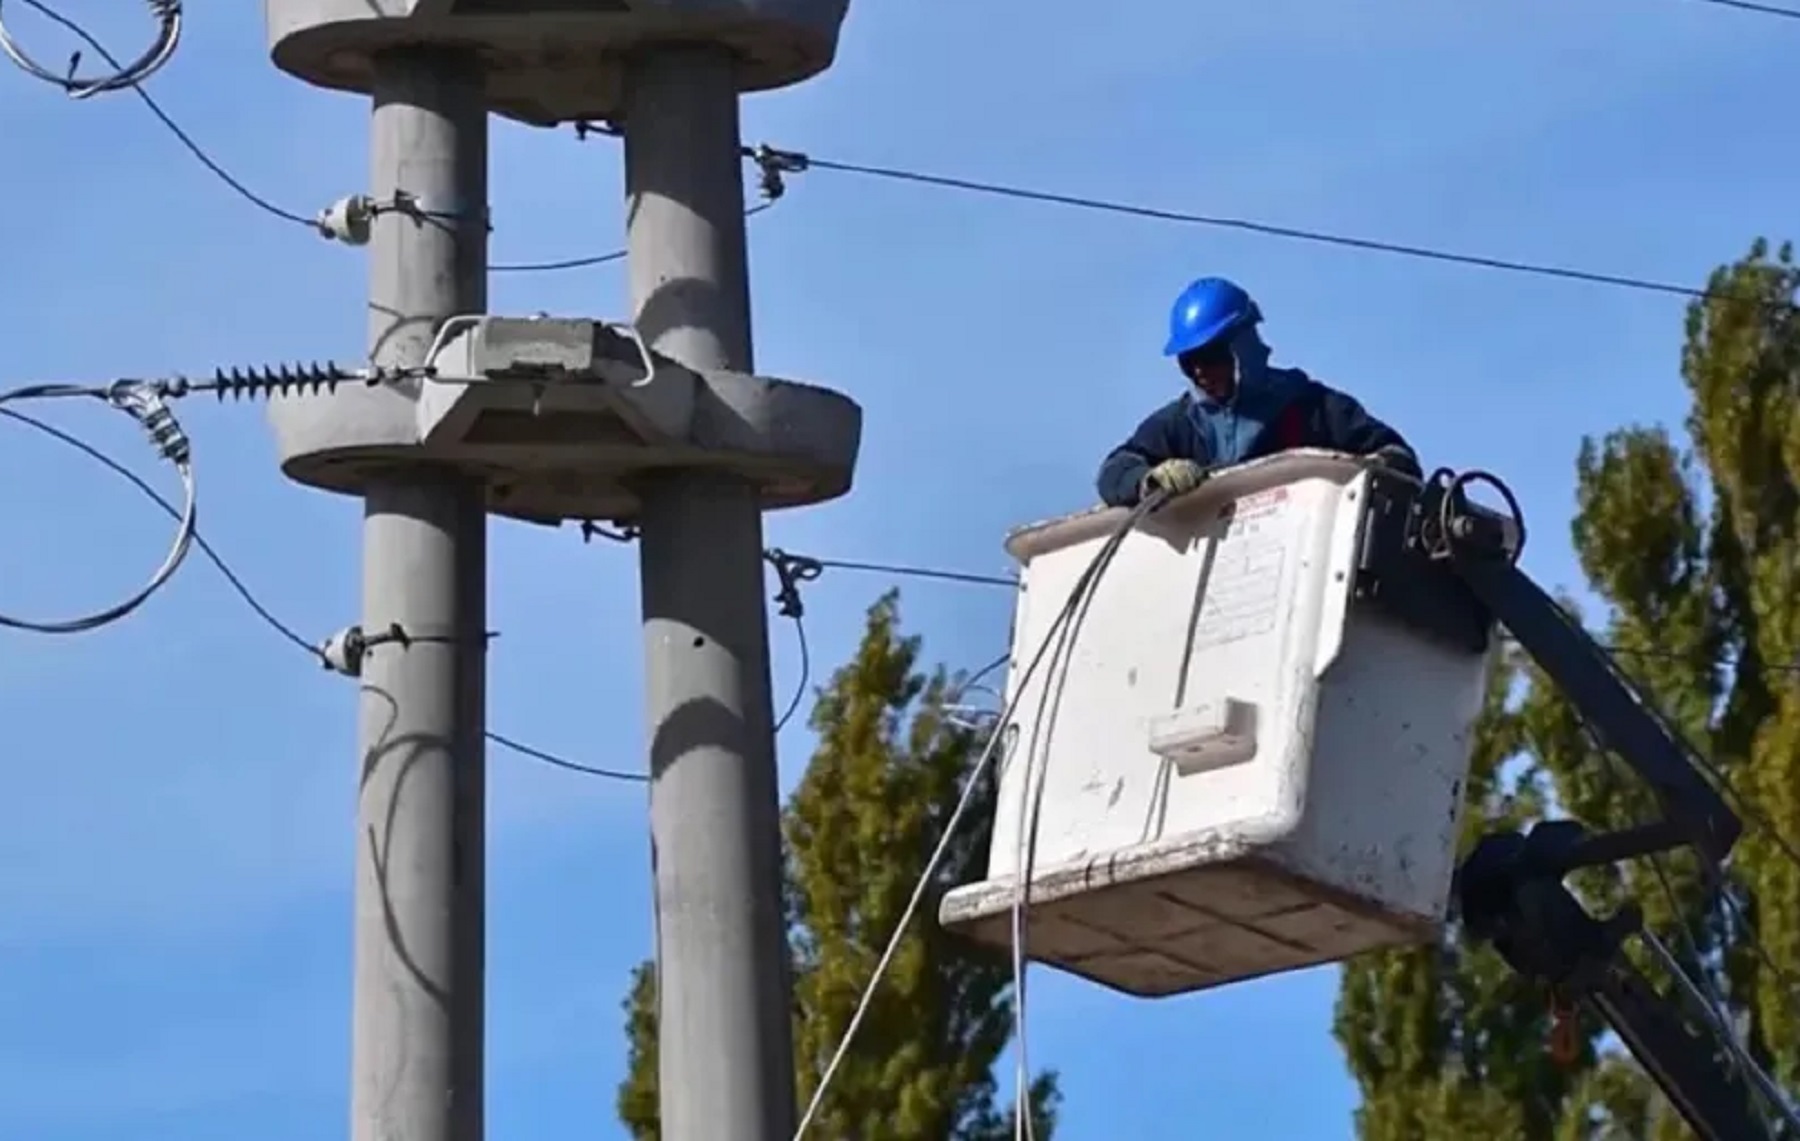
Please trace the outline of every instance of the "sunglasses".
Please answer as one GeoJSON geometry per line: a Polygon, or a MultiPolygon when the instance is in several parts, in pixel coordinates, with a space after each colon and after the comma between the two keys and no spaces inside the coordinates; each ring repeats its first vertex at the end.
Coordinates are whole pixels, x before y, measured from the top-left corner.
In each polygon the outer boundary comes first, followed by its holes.
{"type": "Polygon", "coordinates": [[[1178,365],[1185,372],[1191,372],[1199,368],[1207,368],[1220,366],[1232,363],[1234,359],[1231,345],[1227,338],[1220,338],[1207,344],[1180,354],[1177,358],[1178,365]]]}

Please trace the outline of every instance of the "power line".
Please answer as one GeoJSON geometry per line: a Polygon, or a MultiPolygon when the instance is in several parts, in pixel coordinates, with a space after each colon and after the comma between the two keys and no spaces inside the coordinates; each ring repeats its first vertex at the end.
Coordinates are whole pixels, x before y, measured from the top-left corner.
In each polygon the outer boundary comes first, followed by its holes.
{"type": "MultiPolygon", "coordinates": [[[[746,212],[748,216],[765,211],[782,192],[781,174],[818,169],[936,188],[1143,219],[1229,230],[1341,248],[1692,299],[1715,297],[1705,289],[1643,277],[1477,254],[1237,217],[1179,210],[889,166],[855,163],[764,146],[745,149],[745,156],[761,166],[766,201],[746,212]]],[[[318,231],[317,221],[279,207],[251,190],[208,154],[141,86],[131,87],[155,116],[204,167],[245,200],[279,220],[318,231]]],[[[594,267],[624,260],[625,250],[558,260],[492,265],[491,273],[551,272],[594,267]]],[[[38,0],[20,0],[80,38],[116,68],[124,66],[91,33],[38,0]]],[[[1708,3],[1800,19],[1800,11],[1743,0],[1701,0],[1708,3]]]]}
{"type": "Polygon", "coordinates": [[[958,191],[1158,221],[1238,231],[1304,242],[1528,275],[1697,299],[1710,296],[1706,290],[1647,278],[1458,252],[1449,250],[1272,223],[1253,219],[1184,211],[886,166],[878,166],[801,156],[807,167],[958,191]]]}
{"type": "MultiPolygon", "coordinates": [[[[554,261],[489,265],[489,273],[525,273],[558,271],[582,268],[588,268],[620,261],[626,258],[628,251],[623,248],[602,254],[554,261]]],[[[753,217],[771,208],[775,202],[771,199],[745,210],[745,218],[753,217]]]]}
{"type": "MultiPolygon", "coordinates": [[[[127,84],[166,130],[211,174],[244,200],[263,212],[283,222],[301,226],[317,234],[320,228],[318,221],[281,207],[251,189],[215,159],[135,80],[127,84]]],[[[489,267],[489,273],[533,273],[589,268],[621,261],[627,256],[627,250],[620,249],[601,254],[553,261],[496,264],[489,267]]],[[[111,66],[122,71],[126,68],[99,39],[74,20],[54,10],[40,0],[18,0],[86,43],[111,66]]],[[[772,199],[746,210],[746,217],[752,217],[769,209],[774,203],[772,199]]]]}
{"type": "Polygon", "coordinates": [[[581,764],[522,743],[493,731],[486,731],[486,740],[500,745],[530,759],[534,759],[555,767],[586,775],[632,782],[648,782],[648,775],[581,764]]]}
{"type": "MultiPolygon", "coordinates": [[[[324,656],[319,648],[274,614],[255,594],[220,553],[196,527],[192,532],[191,543],[222,576],[237,595],[256,616],[285,642],[305,653],[316,662],[324,662],[324,656]]],[[[182,517],[182,510],[140,476],[99,449],[71,433],[29,415],[0,406],[0,416],[26,425],[77,450],[124,479],[167,514],[178,520],[182,517]]],[[[528,758],[570,771],[603,778],[632,781],[647,781],[646,775],[582,764],[525,744],[497,732],[489,731],[485,735],[488,740],[528,758]]]]}
{"type": "Polygon", "coordinates": [[[557,261],[527,263],[497,264],[489,267],[489,273],[518,273],[558,271],[599,266],[623,260],[627,256],[628,250],[620,249],[606,253],[557,261]]]}
{"type": "Polygon", "coordinates": [[[923,566],[835,559],[815,559],[815,563],[822,569],[833,569],[885,575],[897,578],[908,578],[1011,588],[1017,586],[1019,581],[1016,577],[983,574],[923,566]]]}
{"type": "MultiPolygon", "coordinates": [[[[927,567],[856,560],[820,559],[773,550],[764,553],[784,586],[777,598],[782,615],[794,622],[800,657],[800,674],[796,687],[774,729],[779,733],[799,710],[811,680],[811,654],[798,585],[816,578],[825,568],[909,578],[978,585],[1013,586],[1015,579],[927,567]]],[[[286,643],[308,655],[315,662],[330,664],[324,651],[271,611],[195,524],[190,541],[259,620],[286,643]]],[[[0,416],[16,421],[74,449],[113,472],[176,521],[182,520],[184,511],[142,477],[100,449],[72,433],[30,415],[0,405],[0,416]]],[[[637,782],[647,781],[648,775],[580,763],[491,730],[485,734],[488,741],[528,758],[568,771],[596,777],[637,782]]],[[[589,525],[583,532],[625,542],[636,536],[631,530],[616,532],[589,525]]],[[[16,399],[34,395],[52,396],[62,394],[61,389],[42,386],[9,394],[16,399]]],[[[70,394],[84,394],[88,390],[69,388],[70,394]]]]}
{"type": "MultiPolygon", "coordinates": [[[[157,35],[149,47],[130,64],[121,64],[99,49],[113,69],[111,74],[93,78],[80,78],[75,73],[80,61],[80,53],[75,53],[61,74],[45,68],[20,46],[0,18],[0,50],[18,67],[32,77],[57,87],[76,100],[135,86],[151,78],[172,58],[181,40],[184,17],[181,0],[147,0],[147,5],[157,25],[157,35]]],[[[74,27],[68,21],[35,0],[23,0],[29,7],[67,28],[74,27]]]]}
{"type": "MultiPolygon", "coordinates": [[[[276,219],[317,231],[315,221],[279,207],[250,189],[210,156],[208,152],[181,127],[140,84],[133,82],[129,86],[149,110],[189,153],[220,181],[249,203],[276,219]]],[[[77,22],[57,12],[39,0],[19,1],[71,33],[93,49],[111,66],[120,69],[125,67],[98,39],[77,22]]]]}
{"type": "Polygon", "coordinates": [[[1759,3],[1754,0],[1697,0],[1697,2],[1725,8],[1780,18],[1800,20],[1800,10],[1771,4],[1759,3]]]}

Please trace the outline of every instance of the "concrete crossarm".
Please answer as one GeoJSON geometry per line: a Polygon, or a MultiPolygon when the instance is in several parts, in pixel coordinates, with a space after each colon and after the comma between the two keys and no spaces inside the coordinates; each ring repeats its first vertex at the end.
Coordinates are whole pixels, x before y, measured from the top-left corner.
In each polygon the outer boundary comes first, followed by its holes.
{"type": "Polygon", "coordinates": [[[282,465],[291,479],[329,490],[360,494],[372,473],[397,464],[434,464],[483,473],[490,486],[490,510],[533,520],[630,519],[638,510],[634,481],[655,470],[702,468],[735,472],[759,485],[766,510],[820,502],[848,492],[860,446],[862,409],[848,397],[818,386],[727,371],[696,372],[648,350],[629,328],[589,319],[469,317],[447,323],[430,379],[384,389],[345,387],[335,393],[277,398],[270,409],[282,465]]]}

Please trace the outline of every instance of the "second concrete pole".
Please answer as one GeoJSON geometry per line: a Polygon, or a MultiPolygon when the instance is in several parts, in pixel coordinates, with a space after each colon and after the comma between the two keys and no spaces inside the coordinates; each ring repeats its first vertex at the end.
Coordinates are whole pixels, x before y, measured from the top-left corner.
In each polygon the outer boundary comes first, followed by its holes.
{"type": "MultiPolygon", "coordinates": [[[[740,478],[700,470],[660,473],[645,482],[640,544],[652,780],[651,811],[657,930],[662,1137],[674,1141],[789,1141],[796,1123],[787,945],[782,923],[779,814],[762,556],[762,520],[756,489],[740,478]]],[[[637,325],[653,348],[694,369],[752,370],[737,87],[733,57],[723,49],[692,47],[651,52],[630,67],[624,121],[630,275],[637,325]]]]}

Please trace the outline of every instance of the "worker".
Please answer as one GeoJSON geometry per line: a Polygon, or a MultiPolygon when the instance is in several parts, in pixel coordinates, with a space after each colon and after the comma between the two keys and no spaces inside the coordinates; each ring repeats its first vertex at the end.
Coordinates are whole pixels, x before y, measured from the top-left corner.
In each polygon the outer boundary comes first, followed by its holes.
{"type": "Polygon", "coordinates": [[[1165,355],[1174,359],[1191,388],[1144,419],[1130,438],[1107,454],[1096,477],[1099,496],[1108,506],[1133,507],[1154,488],[1178,494],[1195,489],[1213,469],[1296,448],[1320,448],[1369,457],[1415,476],[1421,472],[1415,453],[1395,430],[1369,414],[1355,398],[1312,379],[1301,370],[1270,367],[1270,350],[1256,329],[1263,317],[1254,301],[1242,287],[1220,277],[1196,279],[1181,292],[1171,309],[1165,355]]]}

